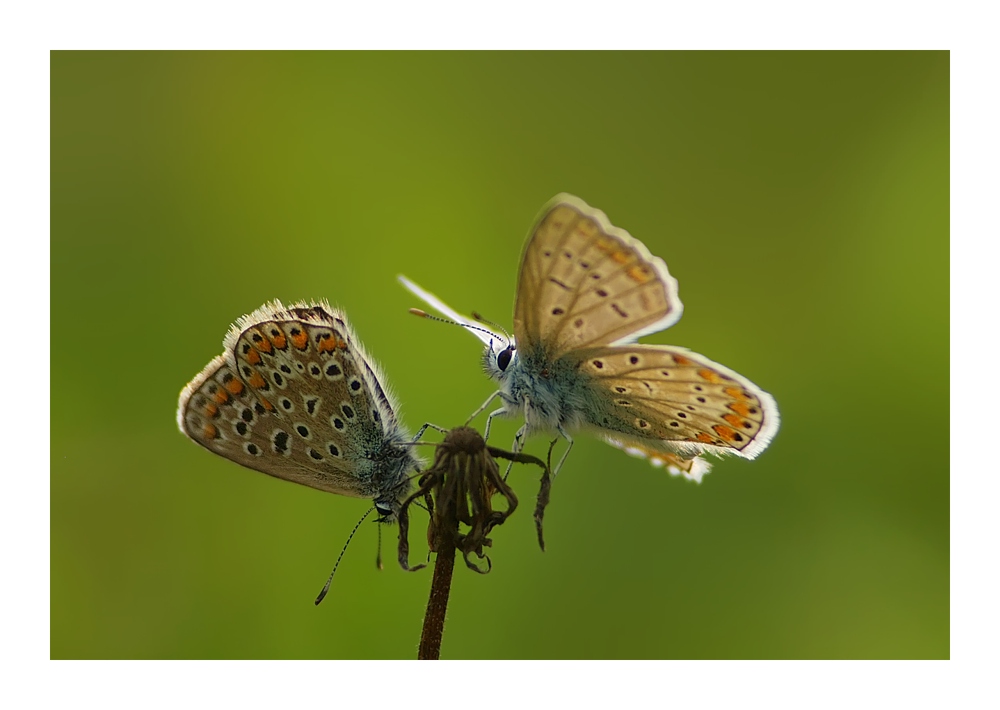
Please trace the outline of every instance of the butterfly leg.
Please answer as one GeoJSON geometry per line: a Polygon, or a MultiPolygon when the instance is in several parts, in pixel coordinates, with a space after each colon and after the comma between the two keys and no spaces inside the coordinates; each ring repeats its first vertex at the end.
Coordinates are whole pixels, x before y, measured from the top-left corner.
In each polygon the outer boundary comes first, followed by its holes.
{"type": "MultiPolygon", "coordinates": [[[[489,398],[478,408],[473,413],[467,420],[464,425],[468,426],[471,421],[485,410],[495,398],[501,394],[499,390],[491,394],[489,398]]],[[[487,419],[487,436],[484,436],[484,440],[488,437],[489,421],[497,412],[493,412],[487,419]]]]}
{"type": "Polygon", "coordinates": [[[492,419],[497,416],[501,415],[507,412],[506,408],[502,408],[492,412],[488,415],[485,427],[483,436],[484,442],[488,441],[491,425],[492,419]]]}
{"type": "MultiPolygon", "coordinates": [[[[514,441],[512,444],[511,452],[515,454],[520,453],[523,447],[527,432],[527,422],[516,432],[514,441]]],[[[505,483],[515,461],[511,460],[508,465],[503,478],[505,483]]],[[[491,417],[499,412],[504,410],[498,410],[498,412],[494,412],[491,417]]]]}
{"type": "MultiPolygon", "coordinates": [[[[553,479],[558,473],[562,467],[573,446],[574,442],[573,438],[560,426],[557,429],[558,433],[568,442],[568,446],[552,473],[553,479]]],[[[550,452],[551,454],[551,447],[550,452]]]]}
{"type": "Polygon", "coordinates": [[[424,479],[423,477],[417,490],[410,495],[401,505],[396,517],[399,527],[398,562],[405,571],[416,571],[426,566],[422,564],[410,568],[408,561],[409,548],[408,543],[409,514],[408,507],[412,503],[422,496],[429,505],[429,516],[433,521],[433,500],[429,495],[434,485],[437,481],[436,477],[431,476],[424,479]]]}
{"type": "Polygon", "coordinates": [[[411,443],[416,442],[421,438],[428,428],[433,429],[441,433],[446,434],[448,430],[428,422],[423,424],[411,440],[411,443]]]}

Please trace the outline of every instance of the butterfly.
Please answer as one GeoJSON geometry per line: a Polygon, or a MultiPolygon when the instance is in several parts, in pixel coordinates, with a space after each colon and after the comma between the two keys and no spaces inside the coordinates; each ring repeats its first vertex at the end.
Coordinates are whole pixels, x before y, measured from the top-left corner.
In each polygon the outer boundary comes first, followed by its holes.
{"type": "Polygon", "coordinates": [[[431,293],[400,275],[403,285],[444,316],[464,326],[484,342],[483,368],[500,386],[473,416],[483,411],[498,397],[502,406],[488,415],[485,436],[494,417],[525,417],[512,448],[519,452],[526,437],[537,432],[555,432],[569,443],[554,472],[558,472],[573,446],[572,430],[591,430],[614,446],[699,482],[710,467],[701,454],[733,454],[752,460],[766,448],[780,426],[775,399],[741,375],[683,347],[637,344],[638,338],[670,327],[683,313],[676,283],[665,263],[625,230],[613,226],[603,212],[564,192],[547,203],[531,229],[522,256],[515,301],[512,340],[482,327],[482,323],[463,317],[431,293]]]}
{"type": "Polygon", "coordinates": [[[411,487],[410,475],[422,464],[409,445],[412,440],[397,418],[398,407],[374,361],[365,352],[343,313],[325,303],[297,303],[287,308],[276,300],[239,319],[224,337],[224,353],[215,358],[181,391],[177,415],[178,428],[190,439],[214,453],[256,471],[313,488],[348,496],[372,498],[383,523],[394,520],[411,487]]]}

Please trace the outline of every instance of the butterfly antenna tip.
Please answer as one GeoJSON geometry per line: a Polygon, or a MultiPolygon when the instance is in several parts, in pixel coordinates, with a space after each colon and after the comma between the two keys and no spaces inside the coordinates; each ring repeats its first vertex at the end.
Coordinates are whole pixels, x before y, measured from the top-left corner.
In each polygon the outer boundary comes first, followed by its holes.
{"type": "MultiPolygon", "coordinates": [[[[355,526],[344,545],[324,586],[314,602],[315,605],[319,605],[328,593],[335,574],[344,555],[352,539],[364,520],[376,509],[373,505],[362,517],[355,526]]],[[[381,556],[381,539],[379,539],[379,564],[381,556]]]]}

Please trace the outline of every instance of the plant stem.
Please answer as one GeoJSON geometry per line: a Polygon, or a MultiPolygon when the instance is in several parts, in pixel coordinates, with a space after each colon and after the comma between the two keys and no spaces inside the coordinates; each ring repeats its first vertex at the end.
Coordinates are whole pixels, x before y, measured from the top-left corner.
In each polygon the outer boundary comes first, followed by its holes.
{"type": "Polygon", "coordinates": [[[456,555],[455,535],[459,529],[456,520],[453,534],[444,534],[440,536],[440,547],[436,555],[434,571],[418,652],[418,660],[439,660],[440,650],[456,555]]]}
{"type": "Polygon", "coordinates": [[[545,463],[534,457],[487,447],[481,435],[470,427],[458,427],[448,431],[443,441],[438,445],[433,464],[419,479],[418,488],[401,503],[398,513],[399,532],[398,559],[403,570],[415,571],[424,568],[423,563],[410,568],[408,536],[410,504],[423,497],[430,518],[427,533],[429,549],[437,556],[418,652],[418,660],[439,660],[456,554],[461,549],[467,567],[481,574],[489,573],[492,564],[483,549],[493,544],[488,536],[493,528],[503,523],[517,507],[517,497],[500,475],[493,455],[519,462],[538,464],[545,472],[535,516],[540,545],[544,551],[542,535],[542,517],[548,498],[548,470],[545,463]],[[493,510],[491,498],[499,494],[506,500],[506,510],[493,510]],[[485,561],[485,568],[470,560],[470,554],[485,561]],[[469,526],[468,532],[460,534],[460,523],[469,526]]]}

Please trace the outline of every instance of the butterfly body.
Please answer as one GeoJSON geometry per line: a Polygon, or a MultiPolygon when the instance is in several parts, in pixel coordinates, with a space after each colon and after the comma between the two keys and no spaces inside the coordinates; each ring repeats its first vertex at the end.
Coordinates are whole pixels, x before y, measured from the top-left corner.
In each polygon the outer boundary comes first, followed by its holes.
{"type": "MultiPolygon", "coordinates": [[[[462,324],[485,343],[484,367],[500,387],[476,414],[497,397],[502,405],[487,418],[486,435],[493,417],[524,415],[525,423],[515,438],[514,451],[532,432],[556,432],[572,445],[571,431],[582,429],[594,431],[609,443],[697,481],[710,468],[700,454],[733,454],[752,459],[767,446],[778,428],[778,409],[773,399],[746,378],[696,353],[674,346],[636,344],[638,337],[665,329],[677,321],[684,310],[677,294],[677,284],[663,261],[625,231],[612,225],[604,214],[571,195],[557,195],[543,209],[530,232],[523,252],[515,304],[512,342],[457,314],[439,299],[401,276],[405,286],[441,313],[462,324]]],[[[568,448],[555,470],[565,461],[568,448]]]]}
{"type": "Polygon", "coordinates": [[[286,308],[277,300],[236,321],[224,340],[224,351],[181,391],[177,416],[178,426],[184,434],[206,449],[253,470],[321,490],[348,496],[371,498],[383,518],[392,518],[411,488],[410,475],[421,465],[410,444],[411,438],[397,418],[397,406],[374,362],[365,352],[343,313],[324,303],[302,303],[286,308]]]}
{"type": "MultiPolygon", "coordinates": [[[[495,416],[512,417],[521,414],[525,418],[527,436],[537,432],[555,432],[560,429],[569,430],[579,429],[586,421],[588,387],[572,361],[564,358],[550,359],[544,351],[534,350],[518,351],[504,372],[495,365],[487,370],[499,384],[498,397],[504,406],[495,416]]],[[[484,355],[484,360],[496,360],[497,354],[488,347],[484,355]]]]}

